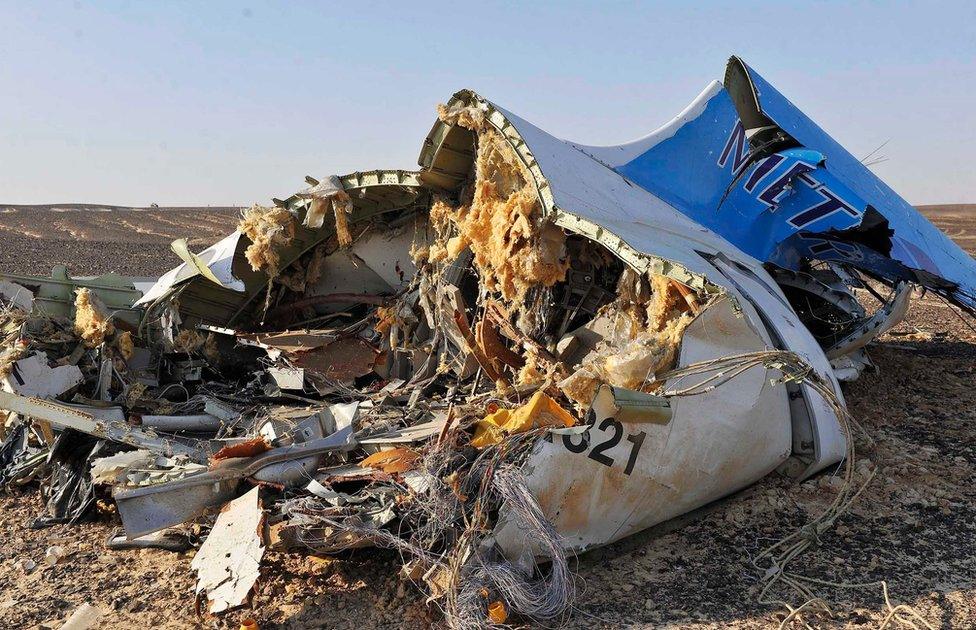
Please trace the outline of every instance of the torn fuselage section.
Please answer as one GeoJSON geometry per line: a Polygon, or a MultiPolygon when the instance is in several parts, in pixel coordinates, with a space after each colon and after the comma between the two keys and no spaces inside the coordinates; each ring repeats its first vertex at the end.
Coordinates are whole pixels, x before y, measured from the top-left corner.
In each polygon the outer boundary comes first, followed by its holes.
{"type": "Polygon", "coordinates": [[[975,262],[968,255],[810,119],[738,57],[732,57],[727,67],[725,82],[740,120],[738,127],[748,139],[749,154],[742,160],[736,175],[757,198],[778,214],[787,231],[767,240],[774,258],[756,256],[775,264],[796,265],[800,259],[839,261],[888,282],[909,281],[940,293],[971,312],[976,304],[975,262]],[[757,120],[764,121],[767,132],[751,126],[757,120]],[[796,243],[782,243],[792,236],[799,237],[796,243]],[[779,142],[763,141],[772,133],[779,142]],[[794,147],[779,151],[777,145],[794,147]],[[816,193],[811,198],[805,188],[816,193]]]}
{"type": "MultiPolygon", "coordinates": [[[[283,292],[314,298],[303,312],[323,314],[351,301],[356,294],[393,295],[412,273],[410,257],[403,251],[402,243],[413,238],[411,217],[428,204],[428,193],[420,184],[414,172],[391,170],[363,172],[333,178],[343,186],[342,199],[336,202],[336,194],[323,189],[318,180],[310,178],[311,187],[269,207],[255,206],[245,212],[237,231],[194,257],[211,273],[204,273],[190,260],[161,277],[136,304],[145,308],[149,319],[154,319],[165,305],[177,303],[180,320],[191,326],[201,323],[250,329],[267,314],[266,300],[283,292]],[[408,237],[394,245],[401,256],[341,283],[341,277],[359,268],[360,251],[345,251],[350,222],[377,233],[384,225],[408,237]],[[333,268],[323,266],[328,257],[333,268]],[[322,210],[327,202],[330,212],[322,210]]],[[[370,251],[387,248],[386,243],[367,238],[360,248],[370,251]]]]}
{"type": "Polygon", "coordinates": [[[862,350],[881,319],[893,326],[903,315],[910,285],[939,293],[967,310],[973,311],[976,265],[971,258],[741,60],[731,58],[723,85],[714,81],[682,114],[660,129],[633,143],[608,147],[575,146],[631,182],[667,201],[671,206],[762,263],[775,278],[802,321],[834,361],[837,374],[849,381],[871,363],[862,350]],[[846,354],[836,344],[851,336],[864,343],[846,343],[846,354]]]}
{"type": "MultiPolygon", "coordinates": [[[[249,593],[257,571],[249,563],[224,590],[215,579],[227,569],[212,559],[239,543],[259,559],[265,549],[331,552],[370,545],[396,549],[408,559],[404,572],[444,603],[449,623],[459,626],[482,621],[489,606],[543,621],[558,618],[572,601],[566,554],[604,545],[737,491],[785,464],[801,478],[843,459],[848,443],[838,415],[844,404],[830,359],[851,357],[904,311],[907,285],[873,315],[860,307],[842,264],[813,269],[766,265],[746,250],[611,164],[611,154],[560,140],[467,90],[443,106],[421,152],[419,172],[377,171],[316,179],[290,198],[245,210],[236,232],[199,254],[173,243],[183,264],[159,279],[137,303],[143,315],[126,343],[101,315],[80,322],[70,341],[83,347],[81,383],[2,396],[4,406],[50,432],[74,430],[124,450],[99,454],[92,479],[110,488],[129,538],[136,539],[224,509],[212,534],[223,537],[200,551],[201,587],[221,610],[234,607],[249,593]],[[545,592],[532,602],[512,596],[512,584],[545,592]],[[81,409],[65,405],[99,399],[81,409]]],[[[8,358],[45,375],[72,361],[66,346],[47,360],[18,353],[8,358]]],[[[793,164],[815,165],[793,177],[815,176],[823,164],[798,146],[781,146],[793,164]]],[[[669,129],[678,138],[713,104],[714,91],[669,129]]],[[[22,431],[10,440],[20,470],[35,454],[22,431]]],[[[15,286],[10,301],[28,304],[15,286]]]]}
{"type": "MultiPolygon", "coordinates": [[[[554,356],[568,362],[556,385],[582,415],[602,386],[643,396],[667,391],[672,384],[652,378],[672,368],[731,355],[761,352],[776,347],[797,348],[791,339],[776,339],[740,288],[712,268],[707,276],[694,271],[710,269],[707,252],[735,252],[723,239],[697,235],[701,229],[675,235],[684,217],[652,194],[641,194],[586,153],[552,137],[470,93],[462,92],[445,109],[451,113],[472,112],[473,130],[448,125],[444,116],[432,131],[420,160],[440,186],[462,185],[465,157],[473,162],[485,131],[506,138],[522,164],[522,180],[532,178],[543,216],[563,228],[565,243],[582,241],[603,250],[602,268],[624,267],[616,287],[606,283],[607,306],[569,336],[552,335],[550,330],[523,330],[544,345],[555,343],[554,356]],[[575,181],[544,177],[548,172],[576,174],[575,181]],[[603,186],[581,186],[579,181],[603,186]]],[[[680,399],[664,424],[590,413],[578,427],[554,429],[535,445],[524,466],[525,480],[562,536],[565,548],[579,550],[601,545],[673,517],[750,484],[784,462],[791,454],[793,414],[807,437],[803,452],[795,452],[802,475],[842,459],[846,442],[833,413],[813,398],[815,410],[792,414],[787,387],[770,385],[767,367],[758,366],[744,372],[738,385],[723,384],[708,395],[680,399]],[[763,434],[759,445],[745,436],[763,434]]],[[[503,510],[495,535],[509,557],[542,553],[538,547],[526,550],[517,520],[503,510]]],[[[768,279],[765,270],[746,255],[731,254],[753,273],[768,279]]],[[[574,256],[565,280],[555,284],[556,295],[578,275],[574,256]]],[[[824,359],[817,367],[827,375],[831,368],[824,359]]],[[[812,341],[805,348],[820,351],[812,341]]]]}

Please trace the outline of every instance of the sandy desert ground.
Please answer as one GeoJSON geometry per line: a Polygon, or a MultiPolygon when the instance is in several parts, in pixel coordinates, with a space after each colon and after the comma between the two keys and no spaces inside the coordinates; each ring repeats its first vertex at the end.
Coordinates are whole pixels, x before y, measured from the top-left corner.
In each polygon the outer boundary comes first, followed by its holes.
{"type": "MultiPolygon", "coordinates": [[[[934,628],[976,628],[976,350],[976,320],[962,318],[932,294],[915,300],[908,320],[873,345],[869,353],[880,368],[845,389],[851,410],[866,432],[858,437],[858,458],[872,461],[879,471],[853,508],[793,568],[835,584],[887,581],[893,602],[913,605],[934,628]]],[[[438,615],[426,607],[417,591],[396,577],[398,564],[388,552],[369,550],[331,559],[268,553],[252,610],[235,612],[220,618],[197,617],[193,604],[194,576],[189,567],[192,555],[152,550],[115,552],[102,544],[119,522],[107,505],[93,522],[35,530],[30,525],[43,507],[35,487],[0,497],[0,628],[56,628],[80,604],[87,601],[105,611],[103,628],[236,628],[246,615],[253,615],[264,629],[416,627],[437,623],[438,615]],[[58,565],[24,572],[19,561],[31,559],[40,564],[46,548],[57,543],[71,553],[58,565]]],[[[828,474],[799,485],[775,475],[675,526],[659,527],[578,559],[578,604],[570,627],[776,628],[783,611],[756,603],[757,573],[749,561],[762,548],[800,526],[833,498],[838,479],[828,474]]],[[[67,210],[0,208],[0,272],[46,274],[59,263],[78,276],[113,271],[133,275],[156,275],[179,261],[167,248],[173,238],[188,237],[195,248],[210,243],[235,225],[235,209],[67,210]]],[[[884,614],[881,587],[824,588],[822,594],[834,605],[835,619],[816,622],[819,628],[878,628],[884,614]]],[[[922,210],[972,254],[976,248],[976,205],[927,207],[922,210]]],[[[859,480],[870,466],[860,464],[859,480]]]]}
{"type": "Polygon", "coordinates": [[[95,275],[112,271],[131,276],[154,276],[181,262],[170,250],[169,245],[175,238],[187,238],[192,249],[200,250],[235,227],[238,208],[193,208],[133,209],[108,206],[83,206],[76,204],[37,206],[5,206],[0,203],[0,273],[16,273],[48,275],[54,265],[66,265],[73,276],[95,275]]]}

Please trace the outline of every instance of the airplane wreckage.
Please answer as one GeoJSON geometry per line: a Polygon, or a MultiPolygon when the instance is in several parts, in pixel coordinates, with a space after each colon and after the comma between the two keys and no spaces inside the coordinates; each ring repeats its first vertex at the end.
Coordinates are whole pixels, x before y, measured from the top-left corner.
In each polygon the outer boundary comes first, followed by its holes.
{"type": "Polygon", "coordinates": [[[108,545],[187,548],[179,526],[199,518],[213,526],[191,564],[199,573],[198,595],[216,613],[245,603],[266,548],[327,554],[370,545],[398,550],[404,560],[404,576],[422,587],[453,627],[476,627],[518,619],[556,621],[571,608],[574,583],[567,555],[605,545],[742,489],[775,470],[801,480],[852,457],[851,430],[839,383],[872,366],[864,346],[905,316],[913,286],[937,293],[967,311],[976,309],[975,262],[741,60],[731,58],[723,83],[713,82],[677,118],[640,140],[617,146],[586,146],[558,139],[470,90],[458,92],[443,106],[420,152],[420,171],[372,171],[322,178],[285,200],[244,210],[237,231],[198,254],[178,240],[172,248],[185,262],[150,285],[113,275],[92,279],[4,277],[0,408],[7,411],[0,461],[0,480],[6,487],[41,480],[48,506],[37,526],[83,519],[98,497],[114,499],[125,530],[108,545]],[[880,302],[870,313],[858,295],[880,302]]]}

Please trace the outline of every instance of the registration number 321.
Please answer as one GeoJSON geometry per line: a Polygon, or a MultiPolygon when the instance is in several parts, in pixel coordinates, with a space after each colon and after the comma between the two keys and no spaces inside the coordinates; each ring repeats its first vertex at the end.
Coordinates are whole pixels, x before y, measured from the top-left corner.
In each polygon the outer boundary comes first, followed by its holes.
{"type": "MultiPolygon", "coordinates": [[[[624,438],[625,429],[621,423],[614,418],[608,417],[593,425],[587,432],[575,435],[563,434],[561,440],[566,449],[574,453],[580,454],[589,450],[587,457],[599,463],[609,467],[615,466],[616,461],[613,455],[606,453],[621,443],[624,438]],[[591,443],[602,436],[591,436],[593,429],[597,428],[608,437],[605,441],[593,444],[591,450],[591,443]]],[[[639,433],[626,435],[626,441],[631,444],[624,468],[624,473],[630,475],[634,468],[638,455],[646,437],[646,432],[640,431],[639,433]]],[[[547,438],[551,442],[554,436],[548,433],[547,438]]]]}

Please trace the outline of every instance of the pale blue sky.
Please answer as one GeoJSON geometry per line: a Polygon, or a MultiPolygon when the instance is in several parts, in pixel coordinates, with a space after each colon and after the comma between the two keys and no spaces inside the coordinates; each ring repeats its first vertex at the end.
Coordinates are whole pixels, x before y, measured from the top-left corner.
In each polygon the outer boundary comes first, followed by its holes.
{"type": "Polygon", "coordinates": [[[303,186],[303,177],[377,168],[414,168],[422,142],[434,119],[434,106],[460,88],[471,88],[557,136],[591,144],[619,143],[643,135],[671,118],[712,79],[721,79],[727,57],[737,53],[858,157],[888,141],[874,170],[912,203],[976,203],[976,171],[970,161],[976,139],[976,7],[974,3],[723,2],[623,3],[368,2],[322,3],[208,2],[0,2],[0,203],[97,202],[130,205],[248,204],[286,195],[303,186]]]}

